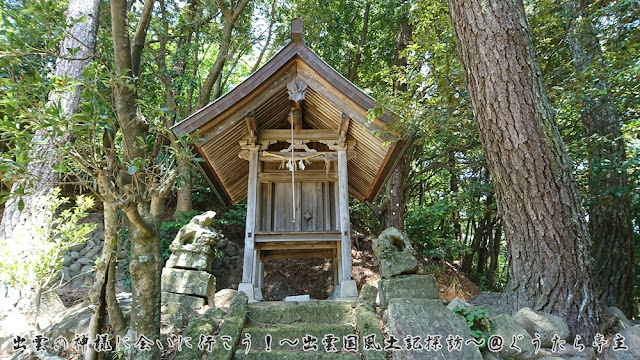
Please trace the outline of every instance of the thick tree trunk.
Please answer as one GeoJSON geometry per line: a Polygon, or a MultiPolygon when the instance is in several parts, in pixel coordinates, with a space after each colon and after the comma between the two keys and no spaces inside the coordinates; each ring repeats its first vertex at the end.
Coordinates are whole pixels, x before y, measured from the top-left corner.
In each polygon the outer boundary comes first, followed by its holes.
{"type": "MultiPolygon", "coordinates": [[[[403,232],[404,228],[404,217],[406,203],[405,194],[405,181],[407,161],[405,153],[399,161],[391,176],[389,183],[387,185],[387,198],[385,201],[385,206],[381,209],[380,214],[381,230],[391,227],[395,227],[403,232]]],[[[395,64],[400,72],[406,72],[406,68],[408,64],[406,56],[402,56],[404,51],[408,46],[412,35],[412,27],[409,23],[408,13],[406,11],[399,28],[395,54],[395,64]]],[[[405,81],[394,81],[393,87],[394,91],[407,92],[407,85],[405,81]]]]}
{"type": "MultiPolygon", "coordinates": [[[[54,145],[47,140],[47,135],[45,131],[37,131],[32,142],[34,144],[29,157],[35,160],[27,167],[28,180],[33,182],[28,191],[28,195],[21,197],[24,207],[21,212],[18,199],[12,199],[7,202],[0,226],[0,238],[10,239],[19,236],[26,238],[35,238],[41,236],[38,231],[45,231],[44,236],[48,237],[47,230],[42,224],[47,224],[52,215],[43,200],[59,180],[59,174],[52,169],[58,162],[54,145]]],[[[60,45],[60,53],[55,67],[54,76],[62,78],[67,78],[73,81],[81,81],[84,67],[90,62],[94,51],[98,21],[100,1],[94,0],[85,1],[81,0],[70,0],[66,14],[68,23],[73,25],[60,45]],[[76,22],[76,20],[86,16],[87,22],[76,22]],[[78,52],[72,53],[76,48],[78,52]]],[[[81,93],[80,85],[69,91],[50,93],[47,106],[59,105],[66,117],[76,112],[81,93]]],[[[16,181],[13,186],[13,192],[25,183],[16,181]]]]}
{"type": "Polygon", "coordinates": [[[477,0],[448,0],[449,7],[462,63],[466,71],[467,84],[481,140],[497,193],[498,207],[507,241],[510,264],[510,282],[505,293],[505,298],[513,308],[529,307],[561,316],[567,320],[571,331],[588,339],[595,334],[598,312],[594,287],[591,278],[592,261],[589,250],[589,235],[579,194],[572,177],[570,163],[542,83],[541,73],[529,33],[522,0],[485,1],[477,0]]]}
{"type": "Polygon", "coordinates": [[[608,80],[602,70],[604,67],[601,47],[588,12],[589,1],[583,0],[573,0],[565,5],[570,15],[567,34],[576,73],[584,81],[585,87],[580,99],[582,111],[582,121],[587,138],[598,137],[602,139],[589,142],[587,147],[589,164],[589,188],[590,200],[587,208],[589,215],[589,228],[592,244],[592,252],[595,258],[594,273],[598,298],[603,307],[612,306],[620,308],[629,318],[638,313],[634,298],[635,268],[635,253],[634,238],[626,169],[623,163],[625,159],[625,144],[622,138],[621,121],[609,92],[608,80]]]}

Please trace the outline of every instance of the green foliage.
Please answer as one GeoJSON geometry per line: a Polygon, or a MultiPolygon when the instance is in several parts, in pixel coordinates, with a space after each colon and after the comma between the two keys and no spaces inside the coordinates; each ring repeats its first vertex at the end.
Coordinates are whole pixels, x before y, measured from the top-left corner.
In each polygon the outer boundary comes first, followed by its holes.
{"type": "Polygon", "coordinates": [[[481,348],[485,347],[490,336],[494,334],[495,330],[493,324],[490,319],[490,313],[488,309],[480,306],[476,306],[471,310],[470,310],[456,306],[452,311],[464,317],[471,331],[471,335],[478,340],[484,339],[483,345],[481,348]]]}
{"type": "Polygon", "coordinates": [[[17,286],[25,286],[39,288],[45,288],[51,284],[62,265],[62,255],[69,247],[87,240],[85,236],[95,229],[95,224],[80,224],[79,221],[87,215],[87,210],[94,206],[93,198],[81,195],[76,198],[74,207],[62,210],[61,207],[69,203],[69,198],[61,197],[59,188],[55,188],[49,196],[42,201],[55,216],[36,230],[37,236],[33,238],[29,235],[19,236],[21,229],[16,229],[17,235],[12,243],[5,243],[5,239],[0,239],[0,249],[3,260],[0,264],[0,281],[17,286]]]}

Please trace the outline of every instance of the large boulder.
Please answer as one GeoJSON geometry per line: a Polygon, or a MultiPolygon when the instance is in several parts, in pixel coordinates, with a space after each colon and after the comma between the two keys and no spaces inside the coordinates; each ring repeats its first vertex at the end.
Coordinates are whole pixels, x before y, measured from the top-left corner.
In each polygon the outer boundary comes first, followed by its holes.
{"type": "Polygon", "coordinates": [[[606,351],[607,359],[616,360],[625,360],[640,359],[640,325],[636,325],[622,330],[613,337],[611,341],[611,346],[606,351]],[[628,348],[623,350],[615,345],[623,345],[628,348]],[[618,348],[619,350],[614,350],[614,348],[618,348]]]}
{"type": "Polygon", "coordinates": [[[394,277],[390,279],[381,279],[378,284],[380,296],[379,296],[382,307],[386,308],[389,302],[394,299],[439,299],[439,294],[438,287],[435,278],[431,275],[404,275],[394,277]]]}
{"type": "Polygon", "coordinates": [[[392,352],[392,359],[398,359],[411,360],[415,359],[482,360],[482,356],[477,346],[473,345],[466,345],[465,341],[472,338],[470,330],[464,318],[457,314],[450,311],[438,300],[414,299],[392,299],[388,307],[387,314],[389,333],[400,341],[396,344],[401,346],[402,350],[392,352]],[[421,336],[420,344],[425,345],[427,337],[441,336],[438,342],[432,340],[431,344],[439,343],[442,347],[438,349],[408,350],[404,349],[404,340],[409,336],[421,336]],[[447,339],[449,335],[453,336],[457,335],[463,339],[460,351],[455,350],[449,351],[447,344],[447,339]]]}
{"type": "Polygon", "coordinates": [[[566,321],[558,316],[533,310],[525,307],[517,312],[513,317],[518,324],[527,330],[528,333],[533,337],[538,333],[542,341],[542,347],[551,348],[553,344],[552,340],[555,335],[564,340],[569,340],[570,334],[566,321]]]}
{"type": "Polygon", "coordinates": [[[527,360],[535,358],[535,348],[533,344],[531,335],[510,316],[506,314],[502,314],[491,319],[495,331],[495,335],[499,336],[503,339],[505,344],[503,348],[499,353],[501,357],[506,359],[511,358],[518,360],[527,360]],[[510,346],[515,341],[515,346],[520,348],[520,351],[511,348],[510,346]]]}
{"type": "Polygon", "coordinates": [[[382,232],[378,238],[373,241],[373,251],[374,263],[379,267],[381,278],[388,279],[395,275],[403,274],[414,273],[418,270],[418,264],[415,255],[415,251],[411,245],[407,236],[396,228],[388,228],[382,232]]]}

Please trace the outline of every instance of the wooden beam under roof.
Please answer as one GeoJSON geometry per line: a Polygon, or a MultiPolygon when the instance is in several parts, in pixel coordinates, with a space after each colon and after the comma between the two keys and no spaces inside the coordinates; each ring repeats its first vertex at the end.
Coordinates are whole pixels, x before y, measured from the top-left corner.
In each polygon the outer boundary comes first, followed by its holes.
{"type": "MultiPolygon", "coordinates": [[[[298,140],[319,141],[324,140],[338,140],[339,135],[336,129],[316,129],[312,130],[304,129],[295,133],[295,139],[298,140]]],[[[259,130],[258,137],[260,141],[270,140],[291,142],[291,131],[288,129],[264,129],[266,130],[259,130]]]]}

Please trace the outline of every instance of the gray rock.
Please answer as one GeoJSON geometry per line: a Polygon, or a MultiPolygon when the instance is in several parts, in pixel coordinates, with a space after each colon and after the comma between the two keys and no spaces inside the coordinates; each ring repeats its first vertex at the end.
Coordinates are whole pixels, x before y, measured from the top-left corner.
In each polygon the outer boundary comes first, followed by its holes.
{"type": "Polygon", "coordinates": [[[439,294],[438,287],[434,277],[431,275],[403,275],[388,279],[380,280],[378,284],[380,295],[380,299],[382,307],[386,308],[388,303],[394,299],[439,299],[439,294]]]}
{"type": "Polygon", "coordinates": [[[63,281],[66,281],[70,279],[71,277],[70,272],[68,267],[64,266],[62,266],[60,270],[63,281]]]}
{"type": "Polygon", "coordinates": [[[71,252],[77,252],[81,250],[81,249],[85,247],[85,243],[80,243],[73,245],[68,248],[68,251],[71,252]]]}
{"type": "Polygon", "coordinates": [[[608,317],[609,318],[618,318],[618,323],[614,326],[615,330],[620,330],[631,327],[634,325],[619,308],[613,307],[609,307],[601,311],[601,317],[604,318],[608,317]]]}
{"type": "Polygon", "coordinates": [[[359,297],[358,303],[367,305],[373,309],[374,309],[376,305],[376,301],[378,290],[376,287],[368,284],[364,284],[361,288],[360,292],[359,297]]]}
{"type": "Polygon", "coordinates": [[[93,271],[94,270],[94,266],[92,265],[86,265],[82,267],[80,271],[81,275],[83,273],[88,273],[93,271]]]}
{"type": "Polygon", "coordinates": [[[503,348],[499,353],[502,358],[512,358],[518,360],[527,360],[536,358],[535,348],[532,342],[532,338],[527,331],[521,326],[510,316],[506,314],[502,314],[491,319],[495,330],[495,334],[503,338],[505,344],[503,348]],[[511,349],[510,346],[515,339],[516,341],[516,346],[522,350],[511,349]]]}
{"type": "Polygon", "coordinates": [[[93,247],[88,253],[87,251],[86,257],[91,259],[95,259],[96,255],[97,255],[101,252],[101,248],[99,247],[93,247]]]}
{"type": "Polygon", "coordinates": [[[452,311],[453,311],[457,308],[471,310],[473,309],[473,305],[472,305],[457,297],[456,296],[447,306],[447,308],[452,311]]]}
{"type": "Polygon", "coordinates": [[[95,262],[90,259],[86,257],[82,257],[76,262],[82,265],[87,265],[92,264],[95,262]]]}
{"type": "Polygon", "coordinates": [[[238,254],[238,251],[236,247],[230,245],[229,247],[228,245],[225,251],[228,256],[234,256],[238,254]]]}
{"type": "Polygon", "coordinates": [[[215,292],[216,279],[213,275],[206,272],[200,271],[164,268],[162,272],[162,291],[191,295],[209,298],[214,296],[215,292]]]}
{"type": "Polygon", "coordinates": [[[226,239],[220,239],[215,245],[216,249],[221,250],[222,250],[229,245],[229,241],[226,239]]]}
{"type": "Polygon", "coordinates": [[[394,336],[402,342],[407,336],[415,336],[420,335],[423,339],[427,335],[440,335],[441,349],[433,351],[398,351],[392,352],[392,359],[418,359],[479,360],[483,357],[476,346],[462,344],[461,351],[448,351],[445,340],[449,334],[455,334],[461,336],[464,340],[472,337],[469,329],[464,318],[450,311],[438,300],[414,299],[392,299],[387,311],[389,334],[394,336]]]}
{"type": "Polygon", "coordinates": [[[232,300],[236,294],[238,290],[230,289],[223,289],[215,293],[214,298],[214,304],[216,308],[220,308],[226,310],[228,309],[232,300]]]}
{"type": "Polygon", "coordinates": [[[395,275],[413,273],[418,270],[418,265],[415,256],[415,251],[411,245],[407,236],[395,228],[388,228],[382,232],[378,238],[373,241],[373,251],[374,263],[379,267],[381,278],[386,279],[390,278],[395,275]]]}
{"type": "Polygon", "coordinates": [[[81,268],[82,265],[79,263],[78,262],[71,264],[69,267],[69,271],[74,273],[78,272],[81,268]]]}
{"type": "Polygon", "coordinates": [[[607,359],[614,360],[635,360],[640,359],[640,324],[626,329],[625,329],[616,334],[611,341],[611,346],[606,351],[607,359]],[[624,337],[624,344],[628,349],[624,350],[614,351],[614,346],[624,337]]]}
{"type": "Polygon", "coordinates": [[[560,339],[569,340],[570,333],[566,321],[558,316],[537,311],[534,311],[529,308],[523,308],[516,313],[513,317],[518,324],[526,329],[529,334],[534,338],[536,333],[539,334],[542,341],[542,347],[551,348],[554,335],[558,335],[560,339]]]}
{"type": "Polygon", "coordinates": [[[67,267],[72,264],[72,263],[74,260],[74,258],[69,255],[67,255],[63,257],[62,266],[66,266],[67,267]]]}
{"type": "Polygon", "coordinates": [[[214,260],[212,264],[212,268],[214,269],[218,269],[221,268],[222,264],[223,264],[223,260],[219,258],[215,260],[214,260]]]}
{"type": "MultiPolygon", "coordinates": [[[[80,256],[80,252],[78,251],[72,251],[70,254],[71,257],[75,259],[78,259],[80,256]]],[[[84,246],[84,244],[79,244],[77,245],[82,245],[83,248],[84,246]]]]}

